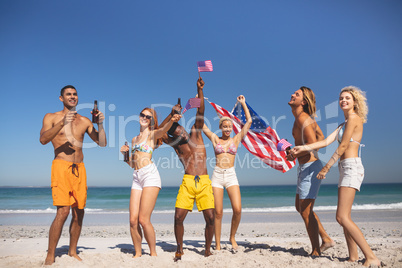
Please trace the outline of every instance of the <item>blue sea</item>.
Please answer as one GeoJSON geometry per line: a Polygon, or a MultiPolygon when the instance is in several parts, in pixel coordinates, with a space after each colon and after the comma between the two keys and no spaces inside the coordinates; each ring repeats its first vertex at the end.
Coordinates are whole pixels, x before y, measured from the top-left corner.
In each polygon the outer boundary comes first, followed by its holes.
{"type": "MultiPolygon", "coordinates": [[[[241,191],[243,212],[267,213],[272,212],[296,212],[294,207],[296,186],[294,185],[288,185],[284,186],[241,186],[241,191]]],[[[51,190],[50,187],[0,187],[0,214],[20,213],[55,213],[56,209],[52,204],[51,190]]],[[[395,184],[362,184],[361,192],[357,192],[353,207],[354,210],[402,210],[402,183],[395,184]]],[[[128,213],[129,200],[130,196],[130,188],[126,187],[89,187],[86,210],[86,214],[99,214],[128,213]]],[[[319,195],[315,203],[315,211],[321,210],[332,211],[336,210],[337,200],[337,185],[321,185],[319,195]]],[[[157,201],[154,213],[173,213],[175,204],[178,187],[163,187],[160,192],[157,201]]],[[[225,191],[224,204],[224,212],[231,212],[230,201],[225,191]]]]}

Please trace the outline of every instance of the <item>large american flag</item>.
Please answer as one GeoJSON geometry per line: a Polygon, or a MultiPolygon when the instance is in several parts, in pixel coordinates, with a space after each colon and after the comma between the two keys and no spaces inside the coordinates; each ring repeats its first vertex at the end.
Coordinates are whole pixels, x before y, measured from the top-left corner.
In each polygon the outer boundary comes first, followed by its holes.
{"type": "Polygon", "coordinates": [[[183,114],[188,110],[193,108],[197,108],[200,107],[201,99],[199,98],[190,98],[187,103],[184,109],[183,108],[182,114],[183,114]]]}
{"type": "MultiPolygon", "coordinates": [[[[269,166],[284,173],[295,166],[295,162],[286,160],[286,153],[282,151],[277,151],[277,145],[280,139],[275,131],[247,104],[253,121],[252,125],[246,136],[243,138],[242,143],[250,153],[256,156],[269,166]]],[[[230,117],[233,122],[233,127],[235,134],[239,133],[246,120],[241,104],[237,103],[231,113],[214,103],[210,102],[210,103],[215,109],[219,117],[226,116],[230,117]]]]}
{"type": "Polygon", "coordinates": [[[208,61],[199,61],[197,62],[198,72],[212,72],[213,70],[213,68],[211,60],[206,60],[208,61]]]}

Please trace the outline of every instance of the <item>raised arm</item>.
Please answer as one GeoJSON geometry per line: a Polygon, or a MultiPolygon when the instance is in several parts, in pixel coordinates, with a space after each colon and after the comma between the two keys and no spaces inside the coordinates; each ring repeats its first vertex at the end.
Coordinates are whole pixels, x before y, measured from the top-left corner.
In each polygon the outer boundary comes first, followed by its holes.
{"type": "Polygon", "coordinates": [[[105,118],[102,112],[98,111],[98,114],[99,120],[97,124],[98,124],[98,130],[95,129],[92,123],[91,122],[89,126],[87,132],[91,139],[95,142],[101,147],[105,147],[107,144],[106,135],[105,131],[103,127],[103,122],[105,118]]]}
{"type": "Polygon", "coordinates": [[[214,148],[217,143],[217,139],[219,139],[217,135],[210,130],[206,125],[205,122],[202,130],[207,137],[207,138],[212,141],[214,148]]]}
{"type": "Polygon", "coordinates": [[[243,95],[241,95],[237,97],[237,101],[240,102],[245,113],[246,118],[246,122],[240,132],[234,137],[237,143],[238,143],[246,136],[248,131],[250,128],[252,123],[252,119],[248,108],[246,103],[245,98],[243,95]]]}
{"type": "Polygon", "coordinates": [[[203,88],[205,84],[201,77],[199,77],[199,78],[197,81],[197,85],[198,99],[199,97],[201,101],[200,103],[200,107],[198,108],[197,109],[196,117],[195,126],[196,129],[202,130],[204,125],[204,116],[205,108],[204,101],[203,88]]]}
{"type": "Polygon", "coordinates": [[[170,121],[172,117],[176,114],[180,114],[181,112],[182,106],[179,104],[177,104],[173,106],[171,112],[163,121],[159,126],[161,128],[170,121]]]}
{"type": "MultiPolygon", "coordinates": [[[[170,117],[170,120],[166,123],[165,123],[163,127],[160,128],[153,131],[153,138],[155,139],[159,139],[163,137],[165,133],[169,130],[173,123],[173,122],[177,122],[181,119],[181,115],[177,114],[172,115],[174,116],[169,116],[166,118],[170,117]]],[[[164,122],[166,120],[165,118],[164,122]]],[[[152,139],[152,136],[151,137],[152,139]]]]}

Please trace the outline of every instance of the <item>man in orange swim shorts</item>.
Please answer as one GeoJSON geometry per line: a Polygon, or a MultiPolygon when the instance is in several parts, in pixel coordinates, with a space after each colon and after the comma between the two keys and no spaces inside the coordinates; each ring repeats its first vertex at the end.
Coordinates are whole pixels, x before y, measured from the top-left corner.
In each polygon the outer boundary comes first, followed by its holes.
{"type": "Polygon", "coordinates": [[[55,157],[52,164],[51,179],[51,184],[53,201],[53,205],[57,207],[57,211],[56,216],[49,230],[49,240],[47,256],[44,264],[49,265],[55,262],[55,250],[61,234],[63,226],[69,214],[71,206],[72,216],[70,228],[70,245],[68,255],[77,259],[82,260],[77,254],[77,245],[81,230],[87,194],[86,172],[83,160],[82,146],[85,133],[88,133],[89,137],[101,147],[105,147],[107,142],[105,132],[103,126],[104,115],[99,111],[96,115],[98,118],[98,132],[94,127],[91,121],[87,118],[76,113],[76,107],[78,103],[78,97],[76,89],[73,86],[69,85],[62,88],[59,99],[63,102],[63,110],[58,112],[46,114],[43,120],[43,124],[40,134],[40,142],[44,145],[51,141],[54,148],[55,157]]]}

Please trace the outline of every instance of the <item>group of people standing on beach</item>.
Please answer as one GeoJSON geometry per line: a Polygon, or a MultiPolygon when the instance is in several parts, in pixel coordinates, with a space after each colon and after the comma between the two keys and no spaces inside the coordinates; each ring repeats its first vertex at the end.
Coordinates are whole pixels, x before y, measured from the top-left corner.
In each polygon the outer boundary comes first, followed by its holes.
{"type": "MultiPolygon", "coordinates": [[[[215,234],[216,250],[221,250],[220,240],[223,209],[224,188],[226,188],[233,210],[229,240],[234,250],[238,247],[235,237],[241,218],[241,198],[240,189],[234,166],[238,146],[250,128],[252,120],[243,95],[237,98],[245,112],[246,122],[239,133],[231,137],[233,125],[230,117],[222,117],[219,122],[219,128],[223,134],[219,137],[204,124],[204,81],[200,76],[197,81],[197,96],[200,100],[200,105],[197,109],[195,122],[189,133],[178,122],[181,117],[181,104],[176,104],[169,115],[159,125],[156,113],[152,108],[144,108],[139,114],[140,133],[132,138],[131,153],[127,163],[134,170],[129,207],[130,231],[134,246],[135,253],[134,257],[140,257],[142,253],[141,247],[143,235],[148,244],[151,256],[156,256],[156,239],[151,217],[161,186],[161,179],[158,169],[151,159],[153,152],[164,142],[174,149],[184,168],[184,174],[175,204],[174,229],[177,245],[174,261],[181,260],[183,253],[184,221],[188,213],[192,211],[195,202],[199,211],[202,211],[205,221],[205,249],[204,256],[210,257],[212,241],[215,234]],[[216,158],[216,164],[211,179],[208,177],[206,152],[202,132],[212,143],[216,158]]],[[[297,158],[299,162],[296,200],[295,205],[297,210],[303,218],[312,247],[311,255],[318,256],[325,250],[334,246],[334,242],[325,231],[318,217],[313,210],[314,203],[317,196],[321,181],[332,166],[340,159],[339,166],[340,173],[338,203],[336,218],[343,228],[349,252],[349,261],[358,261],[357,245],[363,252],[366,259],[364,266],[379,265],[379,261],[370,248],[360,230],[351,219],[351,210],[355,194],[359,189],[365,173],[358,154],[368,110],[364,94],[360,89],[351,86],[342,89],[339,100],[339,104],[344,113],[345,121],[332,133],[326,139],[314,118],[316,110],[314,92],[306,87],[302,87],[292,95],[289,104],[295,117],[293,132],[296,146],[288,152],[287,159],[292,161],[297,158]],[[317,150],[330,144],[336,140],[340,143],[327,165],[323,166],[317,156],[317,150]],[[318,243],[321,235],[322,244],[318,243]]],[[[100,147],[106,146],[106,135],[103,127],[104,115],[97,110],[97,131],[89,119],[78,114],[75,109],[78,103],[77,90],[69,84],[62,89],[59,98],[64,107],[62,111],[45,115],[39,141],[44,145],[51,141],[54,147],[55,157],[52,164],[51,182],[53,205],[57,207],[57,213],[49,231],[49,243],[45,266],[54,263],[56,247],[64,224],[71,210],[69,255],[81,261],[77,253],[77,245],[81,230],[87,193],[86,174],[83,162],[82,143],[86,132],[100,147]]],[[[124,155],[130,150],[130,146],[124,144],[120,150],[124,155]]]]}

